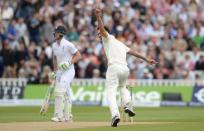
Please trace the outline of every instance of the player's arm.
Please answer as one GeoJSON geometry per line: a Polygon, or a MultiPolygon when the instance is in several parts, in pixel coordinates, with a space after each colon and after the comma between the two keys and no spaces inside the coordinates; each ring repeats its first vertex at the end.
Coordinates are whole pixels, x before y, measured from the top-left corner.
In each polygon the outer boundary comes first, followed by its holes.
{"type": "Polygon", "coordinates": [[[81,59],[81,55],[77,48],[73,45],[75,44],[69,43],[67,45],[68,47],[67,48],[68,50],[67,51],[72,54],[72,59],[68,61],[65,61],[59,64],[59,69],[65,71],[69,69],[71,65],[76,63],[81,59]]]}
{"type": "Polygon", "coordinates": [[[71,64],[74,64],[78,62],[82,57],[81,58],[81,53],[78,51],[77,50],[75,54],[74,52],[71,62],[71,64]]]}
{"type": "Polygon", "coordinates": [[[98,24],[99,31],[101,36],[107,38],[108,36],[108,34],[104,27],[104,25],[101,18],[100,13],[101,15],[101,10],[99,9],[95,9],[96,15],[96,17],[98,24]]]}
{"type": "Polygon", "coordinates": [[[150,64],[158,64],[158,62],[154,61],[156,60],[150,59],[145,57],[139,53],[138,53],[135,51],[131,49],[130,49],[127,53],[131,55],[141,59],[145,61],[150,64]]]}
{"type": "Polygon", "coordinates": [[[52,57],[53,69],[54,67],[53,72],[49,73],[49,78],[53,80],[56,78],[57,64],[56,55],[55,57],[54,53],[52,53],[52,57]]]}

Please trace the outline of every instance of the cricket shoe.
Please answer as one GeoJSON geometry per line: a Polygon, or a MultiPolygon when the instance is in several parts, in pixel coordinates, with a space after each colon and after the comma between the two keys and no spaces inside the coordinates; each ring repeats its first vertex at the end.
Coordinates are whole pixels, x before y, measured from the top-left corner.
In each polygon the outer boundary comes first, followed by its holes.
{"type": "Polygon", "coordinates": [[[134,111],[128,108],[129,107],[124,107],[124,112],[128,114],[129,116],[130,117],[136,116],[135,115],[134,111]]]}
{"type": "Polygon", "coordinates": [[[54,117],[50,119],[54,122],[64,122],[66,120],[62,118],[63,119],[61,119],[57,117],[54,117]]]}
{"type": "Polygon", "coordinates": [[[65,118],[65,122],[73,122],[73,115],[71,113],[68,118],[65,118]]]}
{"type": "Polygon", "coordinates": [[[112,126],[113,127],[117,127],[117,125],[120,121],[120,118],[118,116],[114,116],[112,119],[111,127],[112,126]]]}

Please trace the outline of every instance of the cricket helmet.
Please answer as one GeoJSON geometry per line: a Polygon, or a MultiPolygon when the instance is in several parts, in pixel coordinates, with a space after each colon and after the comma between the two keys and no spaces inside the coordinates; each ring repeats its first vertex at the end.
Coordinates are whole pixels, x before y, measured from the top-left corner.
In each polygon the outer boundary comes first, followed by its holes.
{"type": "Polygon", "coordinates": [[[53,33],[55,34],[56,33],[60,33],[64,35],[66,34],[66,30],[64,26],[60,25],[55,28],[53,33]]]}

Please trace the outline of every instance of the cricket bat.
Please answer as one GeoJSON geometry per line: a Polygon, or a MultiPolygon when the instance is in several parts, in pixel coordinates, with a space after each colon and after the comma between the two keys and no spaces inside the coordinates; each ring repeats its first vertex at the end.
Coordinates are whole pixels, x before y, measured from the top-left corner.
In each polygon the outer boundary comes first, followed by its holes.
{"type": "Polygon", "coordinates": [[[48,110],[50,102],[50,99],[54,90],[55,84],[55,80],[53,80],[51,84],[52,85],[49,85],[46,93],[45,96],[44,100],[41,107],[40,112],[41,115],[45,115],[48,110]]]}

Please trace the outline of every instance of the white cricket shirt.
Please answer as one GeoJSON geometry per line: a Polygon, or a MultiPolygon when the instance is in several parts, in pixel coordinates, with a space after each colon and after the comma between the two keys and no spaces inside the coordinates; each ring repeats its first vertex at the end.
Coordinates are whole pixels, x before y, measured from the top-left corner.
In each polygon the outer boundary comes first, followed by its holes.
{"type": "Polygon", "coordinates": [[[61,38],[63,39],[59,42],[61,43],[59,44],[56,42],[53,43],[52,47],[53,53],[56,57],[57,61],[57,65],[58,65],[63,62],[71,62],[73,55],[74,54],[77,52],[77,49],[74,44],[70,42],[64,38],[61,38]]]}
{"type": "Polygon", "coordinates": [[[103,42],[105,53],[107,57],[108,63],[108,65],[114,65],[114,64],[127,66],[126,56],[128,51],[131,49],[129,48],[124,44],[116,39],[113,35],[108,34],[108,37],[107,38],[103,37],[103,42]]]}

